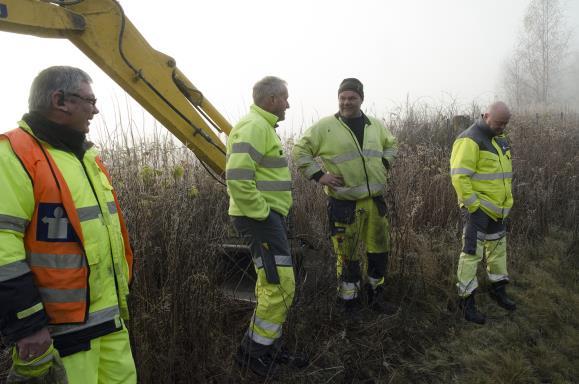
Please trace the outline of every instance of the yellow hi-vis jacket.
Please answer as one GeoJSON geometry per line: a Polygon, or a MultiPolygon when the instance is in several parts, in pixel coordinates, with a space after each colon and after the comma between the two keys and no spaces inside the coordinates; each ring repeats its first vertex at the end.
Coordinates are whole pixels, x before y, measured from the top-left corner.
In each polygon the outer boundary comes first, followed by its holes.
{"type": "Polygon", "coordinates": [[[291,177],[287,160],[284,155],[280,139],[276,133],[275,128],[278,118],[274,115],[253,104],[248,114],[237,123],[230,134],[227,143],[226,179],[228,193],[230,197],[229,216],[244,216],[258,220],[263,220],[267,218],[271,209],[286,217],[292,204],[291,187],[291,177]]]}
{"type": "MultiPolygon", "coordinates": [[[[132,260],[125,257],[129,249],[128,238],[124,238],[122,220],[108,176],[99,164],[96,149],[88,148],[81,162],[73,153],[54,148],[50,144],[34,139],[42,148],[46,161],[54,165],[53,175],[47,175],[63,182],[58,182],[59,187],[69,191],[80,226],[82,237],[73,227],[67,211],[69,206],[35,201],[36,188],[45,188],[42,184],[38,185],[32,181],[38,181],[38,175],[30,174],[12,149],[9,140],[0,140],[0,177],[2,184],[0,191],[0,283],[9,284],[19,292],[21,302],[29,302],[30,308],[21,308],[22,303],[0,303],[12,307],[5,320],[14,323],[6,329],[22,336],[17,324],[22,321],[29,328],[36,325],[26,323],[26,319],[35,317],[45,310],[49,318],[50,330],[53,337],[83,331],[113,322],[115,327],[120,327],[120,318],[129,319],[127,300],[132,260]],[[55,250],[55,255],[27,249],[25,240],[29,231],[33,231],[36,242],[44,243],[47,250],[55,250]],[[82,254],[68,254],[63,246],[75,241],[79,243],[82,254]],[[87,282],[71,277],[71,272],[77,269],[87,269],[87,282]],[[83,301],[88,303],[80,314],[74,304],[83,301]],[[35,280],[21,278],[29,275],[32,270],[35,280]],[[36,300],[39,290],[42,302],[36,300]],[[53,280],[46,289],[48,279],[53,280]]],[[[19,127],[33,137],[32,129],[22,120],[19,127]]]]}
{"type": "Polygon", "coordinates": [[[495,220],[507,217],[513,204],[513,199],[511,186],[512,180],[512,166],[510,146],[507,139],[504,135],[494,136],[490,128],[484,121],[480,120],[460,134],[454,142],[450,162],[450,171],[452,184],[457,194],[459,205],[466,207],[471,214],[479,208],[495,220]]]}
{"type": "Polygon", "coordinates": [[[309,179],[322,169],[314,158],[320,157],[325,170],[334,175],[343,177],[345,186],[333,189],[325,187],[326,194],[340,200],[359,200],[363,198],[378,196],[384,193],[387,177],[383,159],[392,164],[397,152],[397,148],[395,138],[379,120],[365,115],[365,123],[363,143],[361,148],[355,135],[338,114],[322,119],[306,131],[302,137],[295,145],[293,151],[293,158],[303,175],[309,179]]]}

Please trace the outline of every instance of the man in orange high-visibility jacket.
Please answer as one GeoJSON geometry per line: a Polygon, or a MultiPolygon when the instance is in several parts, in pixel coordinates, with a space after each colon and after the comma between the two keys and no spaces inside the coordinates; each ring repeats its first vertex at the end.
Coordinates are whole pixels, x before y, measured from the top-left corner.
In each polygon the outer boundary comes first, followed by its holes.
{"type": "Polygon", "coordinates": [[[13,345],[13,364],[8,381],[17,382],[49,376],[57,383],[136,383],[136,372],[124,320],[128,319],[127,299],[132,271],[132,256],[126,228],[110,178],[95,149],[86,139],[90,121],[98,111],[89,76],[78,68],[60,66],[44,69],[33,81],[29,98],[29,109],[16,128],[0,136],[0,254],[0,332],[7,343],[13,345]]]}

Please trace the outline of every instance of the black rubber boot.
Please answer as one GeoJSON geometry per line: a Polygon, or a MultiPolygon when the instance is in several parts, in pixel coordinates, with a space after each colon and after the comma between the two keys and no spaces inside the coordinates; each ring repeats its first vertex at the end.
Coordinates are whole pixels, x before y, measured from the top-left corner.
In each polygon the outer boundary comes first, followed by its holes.
{"type": "Polygon", "coordinates": [[[278,363],[275,358],[274,353],[270,352],[265,353],[259,356],[255,356],[245,352],[245,351],[241,346],[237,351],[235,356],[235,360],[241,369],[245,369],[249,368],[252,372],[261,377],[271,376],[275,376],[278,363]]]}
{"type": "Polygon", "coordinates": [[[490,297],[497,302],[498,305],[503,308],[510,311],[514,311],[516,308],[516,303],[507,296],[506,291],[506,287],[507,281],[501,281],[492,284],[489,293],[490,297]]]}
{"type": "Polygon", "coordinates": [[[477,310],[474,296],[476,295],[474,291],[467,297],[461,298],[459,302],[459,307],[462,312],[463,310],[465,320],[479,324],[483,325],[486,321],[486,316],[477,310]]]}
{"type": "Polygon", "coordinates": [[[366,284],[366,291],[368,307],[373,311],[381,314],[392,315],[396,314],[399,310],[399,307],[391,303],[386,301],[384,295],[384,286],[380,285],[374,289],[372,287],[370,284],[366,284]]]}
{"type": "Polygon", "coordinates": [[[297,351],[291,353],[284,345],[276,351],[275,358],[276,363],[299,369],[306,368],[309,364],[309,357],[306,353],[297,351]]]}
{"type": "Polygon", "coordinates": [[[361,320],[364,307],[359,297],[350,300],[346,300],[339,298],[337,300],[337,305],[340,312],[348,319],[353,321],[357,321],[361,320]]]}

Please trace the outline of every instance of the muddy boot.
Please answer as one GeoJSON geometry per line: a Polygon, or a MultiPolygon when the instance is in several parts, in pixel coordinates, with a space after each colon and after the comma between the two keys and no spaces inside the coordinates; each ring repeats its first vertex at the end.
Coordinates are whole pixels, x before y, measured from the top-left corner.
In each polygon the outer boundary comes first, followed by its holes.
{"type": "Polygon", "coordinates": [[[479,324],[484,324],[486,320],[486,316],[480,312],[476,309],[475,298],[474,299],[475,293],[474,291],[468,296],[460,299],[459,304],[459,308],[464,314],[465,320],[479,324]]]}
{"type": "Polygon", "coordinates": [[[398,306],[392,303],[386,301],[384,295],[384,286],[380,285],[374,289],[372,287],[370,284],[366,284],[366,291],[368,307],[373,311],[382,314],[388,315],[392,315],[396,314],[400,310],[398,306]]]}
{"type": "Polygon", "coordinates": [[[489,293],[490,297],[497,302],[498,305],[503,308],[510,311],[514,311],[516,308],[516,303],[507,296],[506,291],[506,284],[508,283],[505,279],[504,281],[500,281],[492,284],[489,293]]]}

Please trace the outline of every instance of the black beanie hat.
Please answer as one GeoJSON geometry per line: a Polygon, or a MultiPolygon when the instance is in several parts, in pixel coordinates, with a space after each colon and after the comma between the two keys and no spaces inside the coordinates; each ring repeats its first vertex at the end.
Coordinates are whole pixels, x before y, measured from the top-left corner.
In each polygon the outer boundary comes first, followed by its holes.
{"type": "Polygon", "coordinates": [[[338,90],[338,94],[339,94],[344,91],[353,91],[359,94],[363,101],[364,98],[363,85],[358,79],[354,78],[345,78],[341,83],[338,90]]]}

